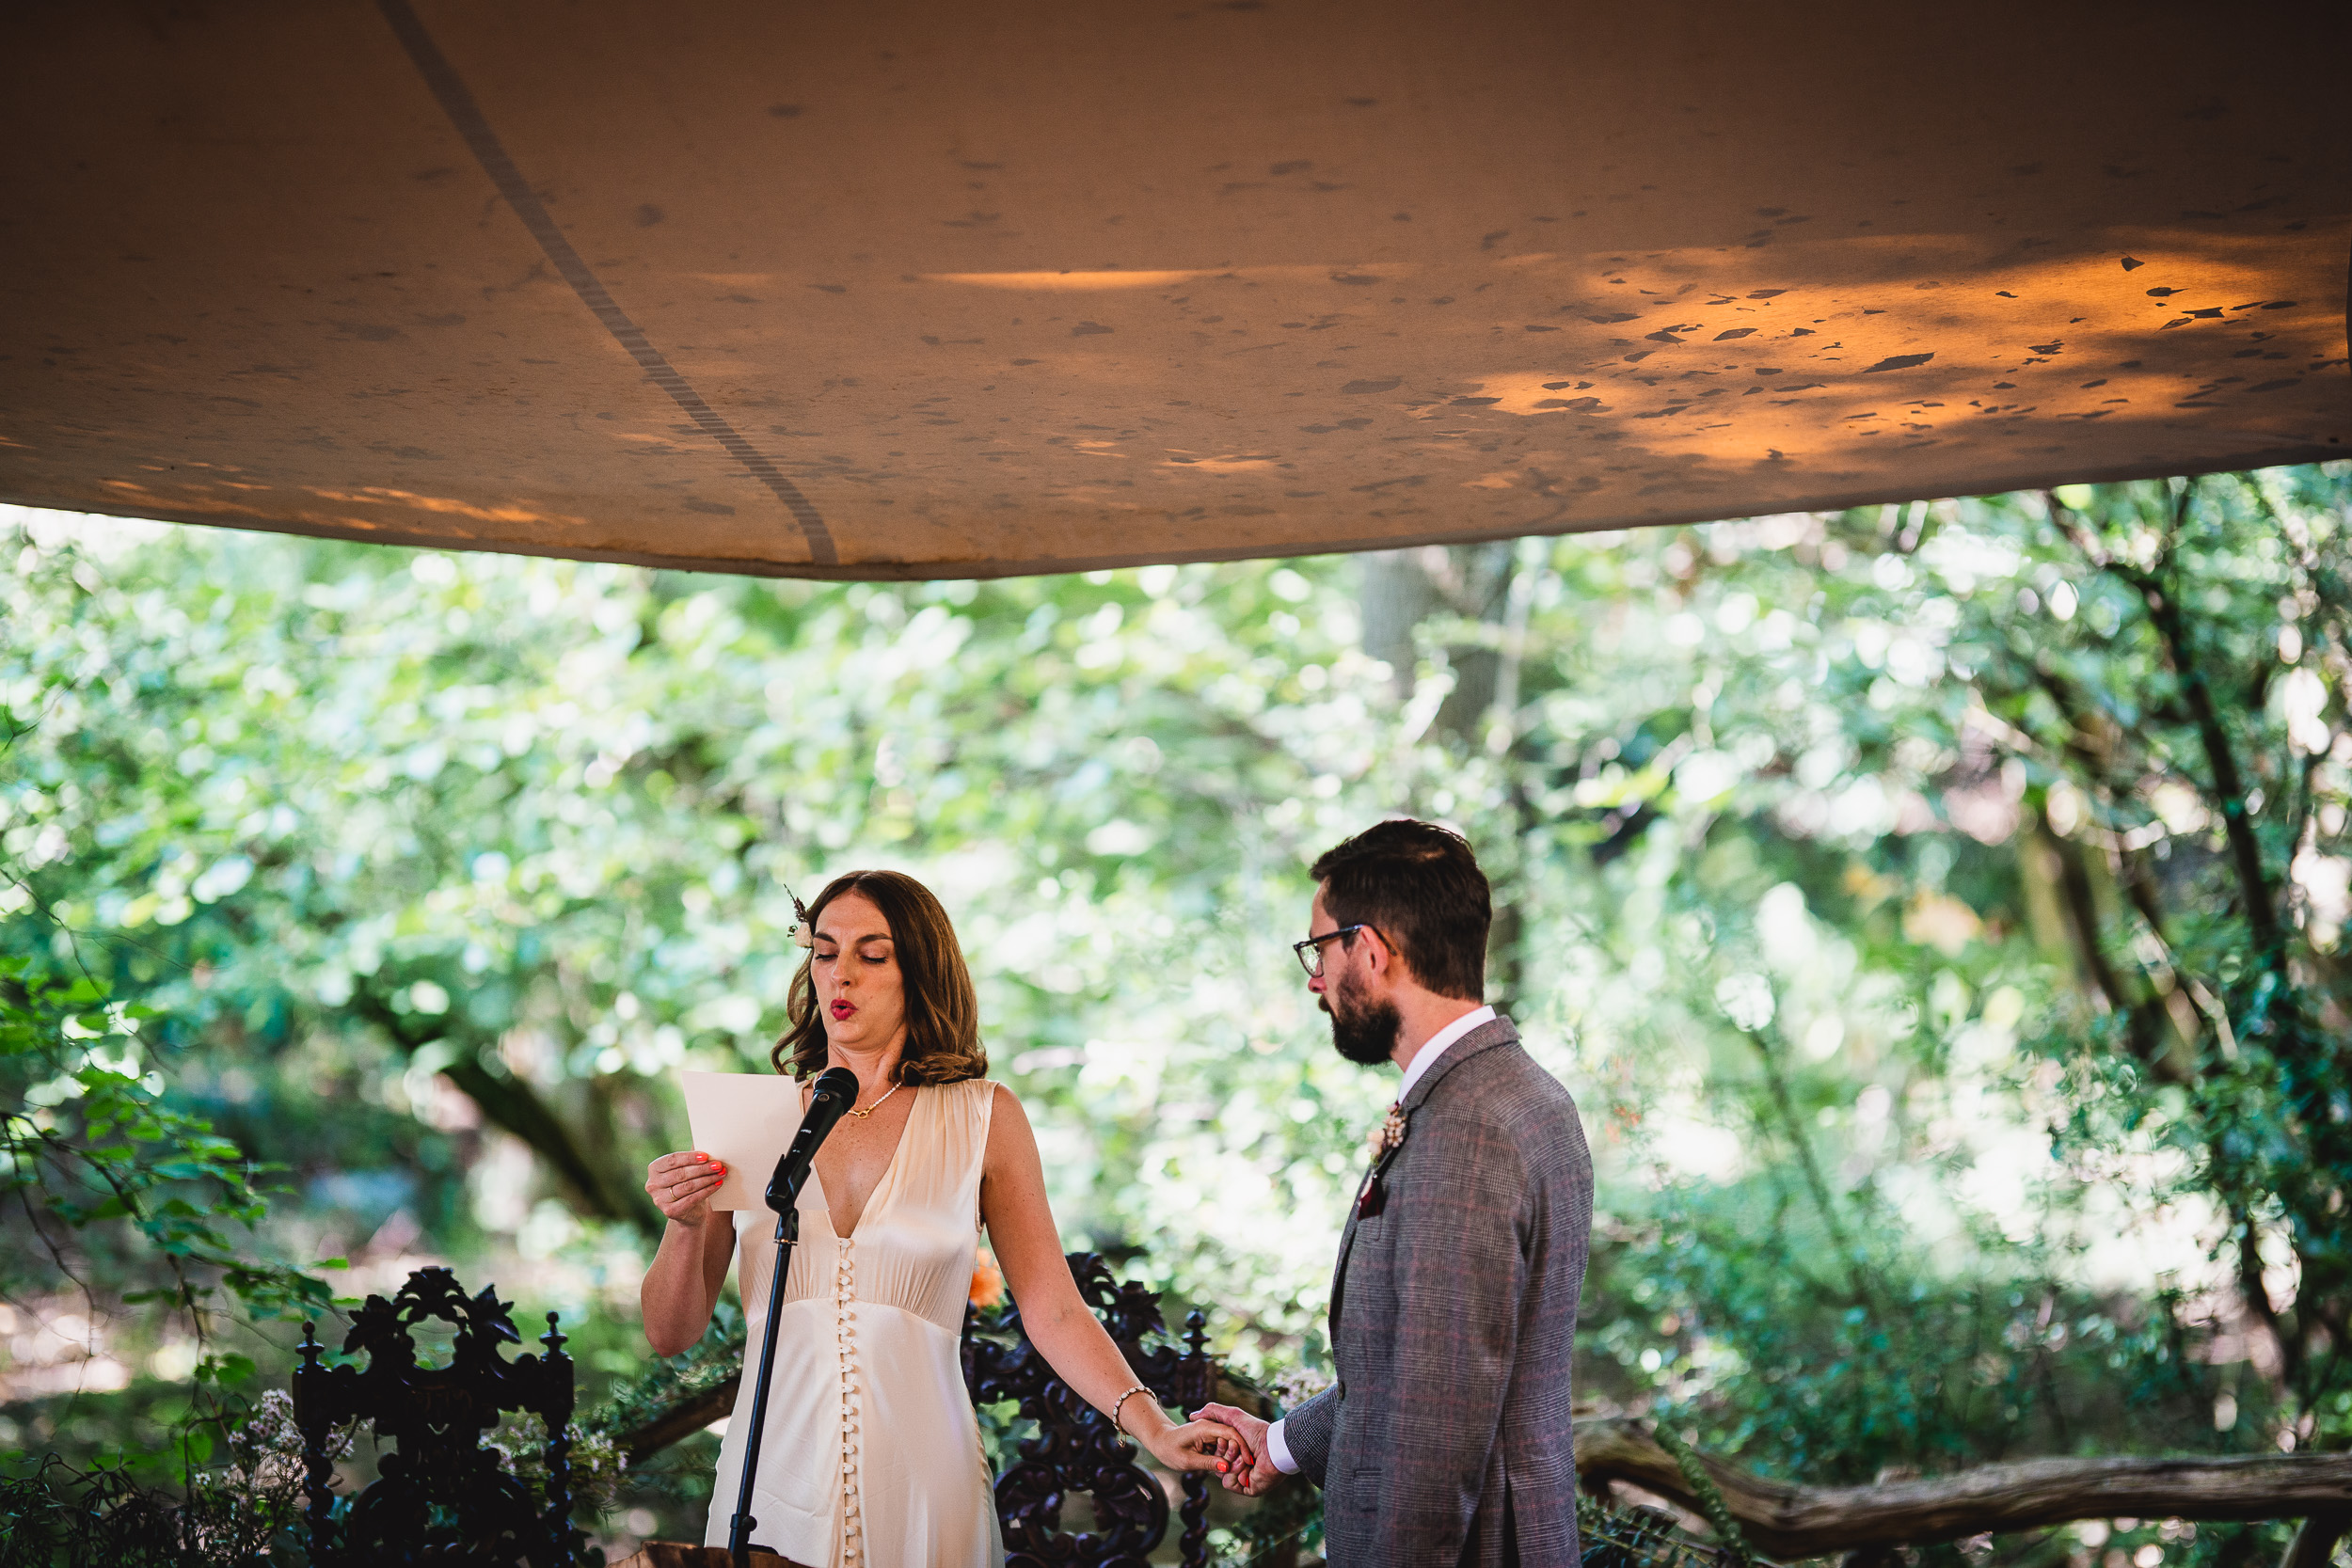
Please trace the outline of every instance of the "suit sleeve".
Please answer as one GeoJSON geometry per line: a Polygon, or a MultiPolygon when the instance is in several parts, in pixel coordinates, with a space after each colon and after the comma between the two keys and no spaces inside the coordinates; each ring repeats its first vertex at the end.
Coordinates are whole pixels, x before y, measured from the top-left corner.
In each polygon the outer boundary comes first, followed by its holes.
{"type": "Polygon", "coordinates": [[[1319,1487],[1324,1485],[1335,1420],[1338,1413],[1336,1389],[1326,1389],[1282,1417],[1283,1440],[1300,1473],[1319,1487]]]}
{"type": "Polygon", "coordinates": [[[1415,1537],[1397,1543],[1410,1560],[1453,1561],[1459,1554],[1481,1499],[1516,1362],[1529,1268],[1529,1243],[1539,1222],[1523,1156],[1500,1127],[1456,1124],[1435,1148],[1440,1180],[1420,1189],[1454,1195],[1451,1202],[1414,1206],[1402,1218],[1395,1266],[1400,1338],[1393,1364],[1394,1449],[1388,1457],[1387,1492],[1395,1510],[1390,1522],[1415,1537]]]}

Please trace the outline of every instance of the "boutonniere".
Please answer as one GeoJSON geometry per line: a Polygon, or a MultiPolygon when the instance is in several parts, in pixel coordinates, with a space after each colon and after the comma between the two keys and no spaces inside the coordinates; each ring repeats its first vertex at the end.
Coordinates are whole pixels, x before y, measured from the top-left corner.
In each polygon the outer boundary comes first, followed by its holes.
{"type": "Polygon", "coordinates": [[[1400,1107],[1392,1103],[1382,1121],[1368,1132],[1366,1142],[1368,1158],[1375,1164],[1403,1143],[1406,1129],[1406,1119],[1400,1107]]]}

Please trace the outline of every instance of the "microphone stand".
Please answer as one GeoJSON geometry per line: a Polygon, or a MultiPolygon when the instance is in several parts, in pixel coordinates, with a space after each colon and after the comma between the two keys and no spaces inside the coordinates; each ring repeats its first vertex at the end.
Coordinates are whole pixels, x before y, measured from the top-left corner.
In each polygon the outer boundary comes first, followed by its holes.
{"type": "Polygon", "coordinates": [[[775,1233],[776,1259],[767,1307],[765,1331],[750,1412],[751,1424],[744,1447],[736,1509],[730,1520],[729,1551],[734,1568],[750,1568],[749,1535],[756,1521],[751,1514],[753,1488],[764,1433],[765,1418],[790,1253],[798,1239],[798,1212],[796,1199],[778,1208],[775,1233]]]}
{"type": "Polygon", "coordinates": [[[858,1095],[856,1075],[847,1067],[833,1067],[818,1076],[799,1130],[779,1162],[765,1193],[765,1202],[776,1213],[775,1265],[768,1297],[765,1331],[749,1415],[751,1424],[744,1446],[736,1508],[730,1521],[728,1549],[734,1568],[749,1568],[750,1534],[757,1522],[751,1513],[753,1490],[756,1475],[791,1250],[799,1239],[798,1200],[819,1146],[858,1095]]]}

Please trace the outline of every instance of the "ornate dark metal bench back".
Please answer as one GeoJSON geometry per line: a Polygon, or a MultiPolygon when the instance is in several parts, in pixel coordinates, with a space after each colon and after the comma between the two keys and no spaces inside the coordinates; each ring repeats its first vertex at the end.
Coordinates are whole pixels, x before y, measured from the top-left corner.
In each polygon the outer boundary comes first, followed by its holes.
{"type": "MultiPolygon", "coordinates": [[[[1025,1337],[1016,1307],[988,1313],[967,1308],[961,1349],[965,1384],[976,1405],[1017,1401],[1021,1415],[1038,1423],[1037,1434],[1019,1444],[1019,1457],[998,1479],[995,1496],[1010,1568],[1142,1568],[1169,1524],[1169,1501],[1158,1480],[1136,1462],[1136,1447],[1057,1376],[1025,1337]],[[1059,1528],[1065,1501],[1074,1491],[1090,1494],[1097,1528],[1073,1535],[1059,1528]]],[[[1097,1254],[1077,1252],[1067,1255],[1078,1290],[1120,1348],[1136,1376],[1161,1402],[1189,1411],[1210,1399],[1216,1365],[1205,1354],[1201,1314],[1189,1313],[1183,1349],[1168,1341],[1157,1294],[1134,1282],[1119,1283],[1097,1254]]],[[[1206,1568],[1209,1477],[1193,1473],[1183,1478],[1181,1560],[1186,1568],[1206,1568]]]]}
{"type": "MultiPolygon", "coordinates": [[[[469,1298],[447,1268],[420,1269],[393,1298],[368,1297],[342,1348],[367,1364],[326,1366],[310,1323],[293,1381],[296,1420],[304,1438],[310,1560],[319,1568],[358,1568],[426,1560],[482,1568],[573,1568],[585,1539],[569,1522],[573,1368],[551,1313],[544,1355],[505,1356],[520,1337],[493,1286],[469,1298]],[[547,1424],[544,1497],[503,1467],[482,1439],[506,1411],[535,1412],[547,1424]],[[362,1419],[398,1446],[382,1459],[379,1479],[345,1501],[331,1490],[337,1432],[362,1419]],[[421,1365],[413,1329],[433,1319],[456,1329],[448,1365],[421,1365]]],[[[1038,1427],[996,1482],[995,1499],[1010,1568],[1141,1568],[1168,1528],[1171,1505],[1159,1479],[1136,1462],[1136,1448],[1059,1380],[1027,1339],[1016,1308],[966,1312],[961,1353],[967,1389],[977,1405],[1011,1401],[1038,1427]],[[1065,1501],[1080,1492],[1091,1497],[1096,1528],[1073,1533],[1060,1528],[1065,1501]]],[[[1199,1312],[1190,1313],[1181,1346],[1169,1338],[1155,1291],[1115,1280],[1098,1254],[1067,1255],[1076,1285],[1143,1385],[1164,1404],[1189,1410],[1210,1399],[1216,1373],[1199,1312]]],[[[1210,1478],[1188,1474],[1181,1483],[1181,1562],[1206,1568],[1210,1478]]]]}
{"type": "Polygon", "coordinates": [[[521,1342],[509,1310],[490,1287],[469,1298],[447,1268],[419,1269],[393,1298],[368,1297],[342,1346],[345,1354],[366,1353],[367,1366],[322,1366],[313,1325],[308,1323],[293,1386],[296,1420],[304,1438],[310,1560],[321,1568],[425,1560],[490,1568],[571,1568],[583,1539],[570,1523],[569,1426],[575,1397],[573,1368],[550,1312],[544,1354],[506,1359],[500,1347],[521,1342]],[[334,1433],[353,1419],[369,1420],[399,1449],[382,1459],[379,1478],[339,1509],[330,1487],[334,1433]],[[506,1411],[536,1413],[547,1426],[545,1497],[506,1470],[481,1440],[506,1411]],[[446,1367],[421,1366],[412,1329],[430,1319],[455,1326],[452,1356],[446,1367]]]}

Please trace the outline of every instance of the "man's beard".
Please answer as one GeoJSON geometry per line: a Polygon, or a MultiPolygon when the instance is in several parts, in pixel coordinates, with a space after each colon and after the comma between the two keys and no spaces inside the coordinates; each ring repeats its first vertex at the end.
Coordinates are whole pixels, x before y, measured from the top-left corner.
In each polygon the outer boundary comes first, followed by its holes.
{"type": "Polygon", "coordinates": [[[1401,1014],[1392,1001],[1366,1001],[1349,991],[1334,988],[1322,1000],[1322,1006],[1330,1017],[1334,1047],[1343,1057],[1359,1065],[1375,1066],[1391,1060],[1401,1027],[1401,1014]]]}

